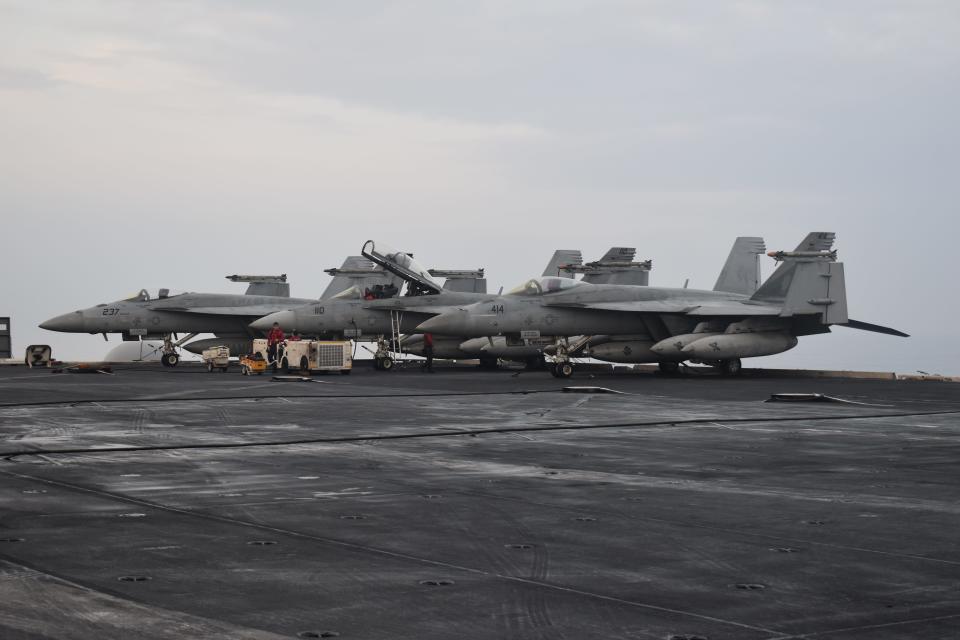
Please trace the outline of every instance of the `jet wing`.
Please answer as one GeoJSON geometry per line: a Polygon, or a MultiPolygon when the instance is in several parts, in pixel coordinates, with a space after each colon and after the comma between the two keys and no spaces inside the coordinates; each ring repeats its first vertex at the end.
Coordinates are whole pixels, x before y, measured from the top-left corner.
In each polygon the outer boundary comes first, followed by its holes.
{"type": "Polygon", "coordinates": [[[690,311],[687,315],[696,316],[779,316],[781,313],[781,308],[761,305],[754,305],[733,303],[724,305],[706,305],[698,307],[690,311]]]}
{"type": "Polygon", "coordinates": [[[451,311],[453,307],[451,305],[441,306],[442,305],[432,306],[416,305],[406,306],[399,304],[386,305],[381,304],[375,305],[364,305],[363,308],[365,309],[389,312],[394,311],[402,313],[412,313],[428,315],[437,315],[451,311]]]}
{"type": "Polygon", "coordinates": [[[641,313],[687,313],[698,306],[687,303],[681,303],[665,301],[624,301],[617,302],[544,302],[543,306],[548,307],[610,311],[641,313]]]}
{"type": "Polygon", "coordinates": [[[597,302],[593,303],[556,302],[544,303],[546,307],[576,308],[594,310],[639,313],[665,313],[682,314],[694,316],[779,316],[781,311],[779,307],[773,307],[765,305],[729,303],[710,305],[701,305],[682,302],[660,301],[649,301],[597,302]]]}
{"type": "Polygon", "coordinates": [[[258,318],[280,311],[286,310],[286,308],[275,305],[250,305],[246,306],[218,307],[165,307],[157,310],[168,311],[173,311],[201,315],[242,316],[247,316],[258,318]]]}

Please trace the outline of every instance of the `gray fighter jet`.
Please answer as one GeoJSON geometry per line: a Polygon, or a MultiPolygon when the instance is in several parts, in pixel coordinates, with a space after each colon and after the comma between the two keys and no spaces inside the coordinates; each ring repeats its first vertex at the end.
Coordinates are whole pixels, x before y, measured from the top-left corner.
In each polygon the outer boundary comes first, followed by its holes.
{"type": "MultiPolygon", "coordinates": [[[[613,247],[599,260],[584,264],[580,251],[558,250],[542,276],[547,277],[552,275],[573,277],[578,273],[584,274],[581,281],[592,284],[647,285],[652,264],[650,260],[634,262],[635,248],[613,247]]],[[[551,337],[530,338],[519,343],[502,335],[477,338],[434,336],[435,343],[443,346],[434,350],[437,358],[479,358],[482,367],[495,368],[499,360],[525,361],[530,369],[545,367],[544,352],[551,353],[553,349],[551,337]]],[[[750,295],[759,287],[759,259],[765,250],[763,239],[758,237],[738,237],[733,245],[713,290],[750,295]]],[[[571,340],[579,349],[570,355],[577,355],[588,351],[592,358],[614,362],[633,362],[633,336],[573,336],[571,340]]],[[[422,333],[406,336],[404,343],[405,350],[422,356],[422,333]]],[[[642,340],[646,336],[636,336],[642,340]]]]}
{"type": "Polygon", "coordinates": [[[711,291],[632,286],[593,285],[568,278],[550,277],[531,280],[506,294],[430,318],[417,327],[418,331],[444,335],[477,336],[502,335],[517,343],[546,336],[554,337],[555,361],[552,372],[557,377],[569,377],[574,370],[568,354],[580,347],[567,343],[566,336],[616,335],[633,337],[632,348],[638,361],[657,362],[665,372],[675,372],[681,362],[691,361],[713,365],[729,376],[740,373],[742,358],[770,355],[786,351],[797,345],[799,336],[829,332],[832,324],[906,337],[901,331],[848,319],[843,266],[832,249],[835,234],[819,232],[808,235],[794,252],[769,252],[781,264],[753,295],[711,291]]]}
{"type": "MultiPolygon", "coordinates": [[[[256,334],[249,329],[249,322],[268,314],[308,303],[311,299],[290,297],[286,276],[235,276],[226,276],[231,281],[249,283],[245,294],[173,293],[167,288],[152,292],[143,289],[137,295],[110,303],[106,303],[54,317],[40,324],[40,328],[61,332],[101,334],[118,333],[127,341],[146,339],[162,339],[164,344],[161,362],[166,366],[175,366],[180,360],[176,349],[201,333],[214,333],[217,338],[191,343],[190,349],[199,352],[209,344],[227,344],[233,353],[249,352],[249,342],[256,334]],[[176,339],[180,333],[188,334],[183,339],[176,339]]],[[[347,258],[342,268],[346,273],[337,273],[324,294],[340,291],[360,283],[367,287],[392,287],[395,291],[399,280],[392,274],[376,267],[360,256],[347,258]]]]}

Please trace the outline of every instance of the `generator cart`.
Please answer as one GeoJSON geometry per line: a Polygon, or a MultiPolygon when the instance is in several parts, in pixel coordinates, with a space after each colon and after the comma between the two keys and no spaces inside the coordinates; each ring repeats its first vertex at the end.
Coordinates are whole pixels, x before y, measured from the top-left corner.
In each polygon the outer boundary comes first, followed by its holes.
{"type": "Polygon", "coordinates": [[[211,372],[215,369],[219,369],[223,372],[228,372],[230,352],[228,347],[224,346],[217,346],[203,350],[202,359],[206,366],[208,372],[211,372]]]}

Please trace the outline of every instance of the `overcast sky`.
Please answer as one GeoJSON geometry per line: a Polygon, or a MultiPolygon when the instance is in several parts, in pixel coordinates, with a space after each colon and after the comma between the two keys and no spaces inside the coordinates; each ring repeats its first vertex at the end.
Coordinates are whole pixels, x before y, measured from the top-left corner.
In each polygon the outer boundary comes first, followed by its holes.
{"type": "Polygon", "coordinates": [[[852,318],[899,327],[914,337],[902,339],[837,328],[831,335],[804,337],[793,352],[756,362],[788,366],[960,373],[956,253],[960,191],[960,4],[954,1],[694,2],[679,1],[297,2],[48,2],[0,0],[0,206],[3,271],[0,281],[0,315],[12,315],[16,352],[30,343],[50,343],[60,358],[100,358],[108,348],[99,336],[54,334],[35,328],[44,318],[158,286],[212,292],[239,290],[222,276],[234,273],[289,273],[296,296],[318,296],[329,278],[323,272],[372,237],[413,252],[431,267],[487,269],[492,291],[538,273],[554,248],[581,248],[589,260],[615,244],[638,247],[638,258],[653,258],[652,284],[710,288],[736,235],[764,235],[770,249],[791,248],[810,230],[837,231],[852,318]]]}

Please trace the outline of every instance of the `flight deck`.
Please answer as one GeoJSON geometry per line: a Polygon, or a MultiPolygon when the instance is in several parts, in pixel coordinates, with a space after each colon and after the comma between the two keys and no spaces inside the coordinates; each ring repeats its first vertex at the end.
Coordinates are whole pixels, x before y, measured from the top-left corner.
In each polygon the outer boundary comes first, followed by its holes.
{"type": "Polygon", "coordinates": [[[351,376],[330,375],[274,381],[270,375],[246,377],[181,366],[115,365],[109,373],[55,374],[46,369],[0,368],[0,638],[340,638],[347,639],[576,638],[689,640],[818,638],[843,640],[960,637],[960,384],[750,375],[739,378],[598,372],[560,381],[543,372],[438,367],[432,376],[414,368],[384,373],[358,365],[351,376]],[[773,394],[822,394],[830,399],[768,402],[773,394]]]}

